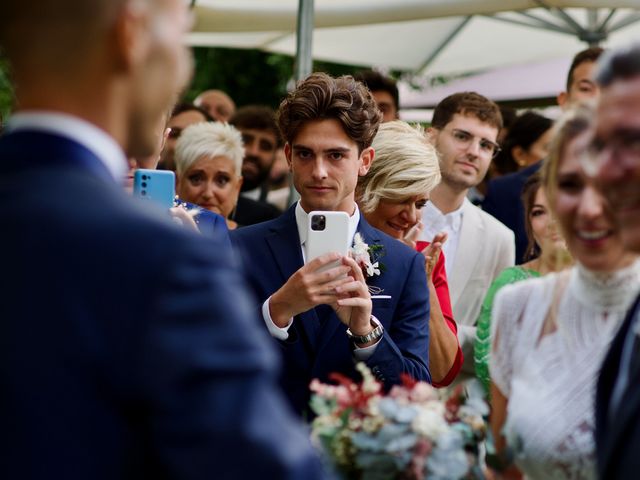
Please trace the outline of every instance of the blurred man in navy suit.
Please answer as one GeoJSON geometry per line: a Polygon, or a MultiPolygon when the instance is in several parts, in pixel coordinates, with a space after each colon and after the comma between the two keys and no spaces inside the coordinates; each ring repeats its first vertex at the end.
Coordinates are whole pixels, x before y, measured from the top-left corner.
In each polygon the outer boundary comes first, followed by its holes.
{"type": "MultiPolygon", "coordinates": [[[[541,161],[520,171],[491,180],[488,184],[487,192],[481,208],[514,231],[516,242],[516,263],[520,264],[525,261],[524,256],[528,242],[525,230],[524,208],[521,200],[522,188],[529,177],[540,169],[541,161]]],[[[568,73],[566,90],[558,95],[557,101],[561,108],[566,109],[577,103],[594,100],[599,97],[599,88],[593,77],[596,62],[603,51],[600,47],[592,47],[575,55],[568,73]]]]}
{"type": "MultiPolygon", "coordinates": [[[[611,52],[603,58],[596,78],[603,91],[597,111],[596,127],[591,154],[586,160],[585,168],[595,175],[619,224],[624,244],[629,251],[640,253],[640,43],[630,47],[611,52]]],[[[636,478],[640,469],[640,365],[640,295],[636,300],[614,340],[603,364],[598,383],[596,399],[596,448],[599,478],[603,480],[636,478]]]]}
{"type": "Polygon", "coordinates": [[[191,22],[183,0],[3,0],[0,4],[0,45],[13,67],[18,109],[0,142],[0,253],[3,273],[0,288],[0,479],[13,479],[256,478],[318,478],[322,475],[305,433],[290,414],[275,384],[278,362],[263,332],[256,328],[245,287],[229,260],[230,250],[174,224],[164,212],[154,212],[130,199],[122,187],[127,157],[149,156],[157,143],[156,124],[190,76],[190,62],[182,39],[191,22]]]}

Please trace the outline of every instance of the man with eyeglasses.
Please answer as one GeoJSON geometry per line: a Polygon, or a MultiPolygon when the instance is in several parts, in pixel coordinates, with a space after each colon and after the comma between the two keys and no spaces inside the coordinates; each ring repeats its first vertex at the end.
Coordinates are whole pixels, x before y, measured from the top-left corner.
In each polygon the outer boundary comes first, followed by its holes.
{"type": "Polygon", "coordinates": [[[435,108],[431,127],[427,132],[430,140],[439,153],[442,181],[431,193],[430,200],[423,210],[422,221],[424,228],[420,235],[421,240],[431,241],[438,232],[444,231],[449,236],[443,247],[454,317],[458,325],[458,335],[465,359],[459,379],[469,378],[474,375],[473,354],[477,319],[487,288],[503,269],[514,264],[515,248],[513,232],[491,216],[472,204],[466,197],[469,189],[482,181],[494,156],[498,153],[497,135],[502,126],[502,118],[498,105],[473,91],[451,95],[440,102],[435,108]]]}
{"type": "Polygon", "coordinates": [[[158,169],[176,171],[174,156],[176,144],[183,130],[192,124],[215,121],[208,113],[207,111],[202,108],[189,103],[179,103],[174,107],[167,124],[169,131],[167,137],[158,166],[158,169]]]}
{"type": "MultiPolygon", "coordinates": [[[[592,148],[584,160],[585,170],[596,177],[618,223],[625,246],[630,251],[640,253],[640,43],[630,47],[612,52],[603,57],[596,77],[601,89],[592,148]]],[[[599,479],[619,479],[636,478],[640,469],[640,365],[640,295],[630,310],[611,347],[603,364],[597,388],[596,403],[596,448],[599,479]]]]}

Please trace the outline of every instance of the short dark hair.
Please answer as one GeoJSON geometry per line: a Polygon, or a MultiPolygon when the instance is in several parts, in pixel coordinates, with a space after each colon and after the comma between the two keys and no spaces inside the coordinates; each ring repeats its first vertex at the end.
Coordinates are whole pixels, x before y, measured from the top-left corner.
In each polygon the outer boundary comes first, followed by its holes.
{"type": "Polygon", "coordinates": [[[625,47],[607,52],[599,63],[596,80],[602,87],[606,87],[618,80],[625,80],[640,75],[640,43],[636,43],[625,47]]]}
{"type": "Polygon", "coordinates": [[[525,230],[528,241],[524,256],[524,260],[529,260],[534,258],[539,255],[540,249],[535,240],[531,223],[531,214],[535,201],[536,194],[542,186],[542,179],[539,171],[529,177],[526,181],[522,189],[521,200],[524,207],[525,230]]]}
{"type": "Polygon", "coordinates": [[[569,70],[567,77],[566,89],[569,91],[573,82],[574,71],[581,65],[588,62],[597,62],[600,57],[604,51],[604,49],[600,47],[592,47],[585,50],[578,52],[574,57],[569,70]]]}
{"type": "Polygon", "coordinates": [[[432,127],[441,130],[450,122],[455,114],[469,115],[477,117],[480,121],[495,127],[499,131],[503,125],[500,109],[496,103],[481,95],[475,92],[462,92],[448,96],[436,105],[432,120],[432,127]]]}
{"type": "Polygon", "coordinates": [[[276,141],[276,146],[279,147],[282,145],[282,141],[275,118],[276,114],[272,108],[264,105],[247,105],[238,109],[228,122],[238,129],[267,130],[274,134],[276,141]]]}
{"type": "Polygon", "coordinates": [[[170,119],[180,114],[190,111],[195,111],[203,115],[205,119],[205,121],[210,122],[215,122],[215,120],[204,108],[198,107],[191,103],[179,103],[174,106],[172,112],[171,110],[170,119]]]}
{"type": "Polygon", "coordinates": [[[509,131],[503,143],[501,151],[496,157],[494,161],[495,166],[502,175],[516,171],[518,167],[512,156],[512,149],[519,146],[525,150],[527,150],[547,131],[553,126],[552,120],[544,116],[532,111],[527,111],[516,118],[509,131]]]}
{"type": "Polygon", "coordinates": [[[280,105],[276,119],[283,139],[291,143],[303,125],[308,121],[334,119],[338,121],[349,138],[357,144],[360,152],[370,146],[381,122],[382,116],[370,92],[362,83],[357,81],[350,75],[334,78],[324,73],[314,73],[305,79],[299,82],[294,90],[287,95],[280,105]]]}
{"type": "Polygon", "coordinates": [[[393,78],[384,75],[374,70],[367,70],[356,73],[354,77],[357,80],[365,84],[371,92],[382,91],[389,93],[393,100],[396,111],[399,111],[399,91],[396,82],[393,78]]]}

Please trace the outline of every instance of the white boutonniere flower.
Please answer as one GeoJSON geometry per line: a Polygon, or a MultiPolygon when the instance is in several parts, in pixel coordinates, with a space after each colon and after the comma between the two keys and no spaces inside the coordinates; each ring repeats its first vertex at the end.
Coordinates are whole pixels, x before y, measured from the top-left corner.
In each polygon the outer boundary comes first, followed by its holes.
{"type": "Polygon", "coordinates": [[[383,249],[382,245],[374,245],[370,246],[363,240],[362,236],[359,232],[355,234],[353,245],[350,250],[352,256],[361,267],[367,278],[381,274],[381,269],[384,270],[384,266],[377,261],[378,252],[383,249]]]}

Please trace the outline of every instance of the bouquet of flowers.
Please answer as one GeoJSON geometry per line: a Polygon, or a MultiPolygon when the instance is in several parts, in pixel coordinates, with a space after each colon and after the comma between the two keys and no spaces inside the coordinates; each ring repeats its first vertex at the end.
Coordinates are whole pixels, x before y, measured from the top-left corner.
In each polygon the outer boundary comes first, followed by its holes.
{"type": "Polygon", "coordinates": [[[312,424],[312,436],[314,443],[324,450],[342,478],[367,480],[398,479],[406,480],[483,478],[477,463],[478,444],[485,436],[485,423],[482,417],[487,415],[488,409],[478,384],[478,396],[466,397],[460,389],[445,399],[429,384],[404,377],[402,386],[395,386],[385,395],[380,384],[364,364],[360,363],[357,367],[364,380],[359,384],[339,374],[334,374],[331,379],[338,385],[328,385],[315,380],[311,384],[312,395],[311,408],[317,415],[312,424]]]}

